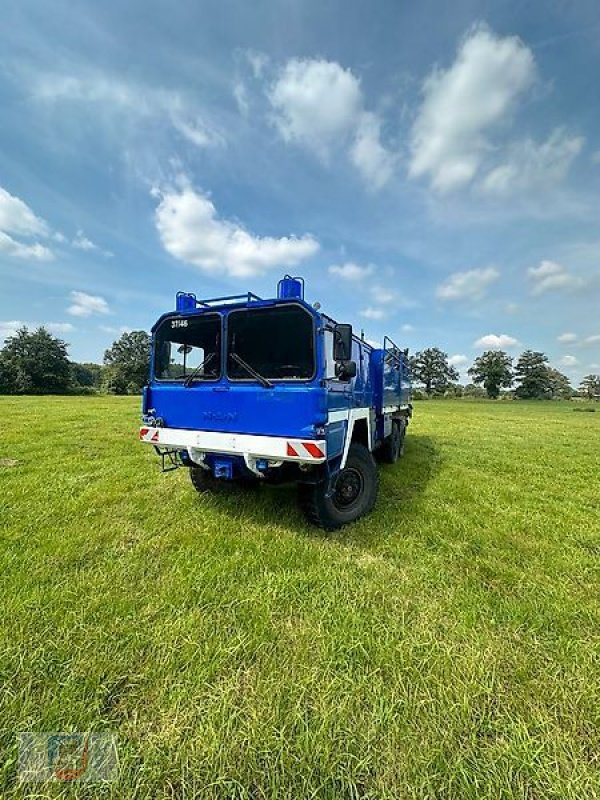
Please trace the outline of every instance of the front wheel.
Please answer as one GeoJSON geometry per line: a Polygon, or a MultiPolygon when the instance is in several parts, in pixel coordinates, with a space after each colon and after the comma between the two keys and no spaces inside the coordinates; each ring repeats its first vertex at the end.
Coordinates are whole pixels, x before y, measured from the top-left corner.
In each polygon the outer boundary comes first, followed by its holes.
{"type": "Polygon", "coordinates": [[[354,442],[350,447],[345,467],[336,477],[331,496],[327,497],[327,482],[323,481],[315,484],[299,484],[300,504],[307,518],[311,523],[327,530],[334,530],[370,512],[376,502],[378,487],[378,474],[377,467],[372,455],[366,447],[354,442]]]}

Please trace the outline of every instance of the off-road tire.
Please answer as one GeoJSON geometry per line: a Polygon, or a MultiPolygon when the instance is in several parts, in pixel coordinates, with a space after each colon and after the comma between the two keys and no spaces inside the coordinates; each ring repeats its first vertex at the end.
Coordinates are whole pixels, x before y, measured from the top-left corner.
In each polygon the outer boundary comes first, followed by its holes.
{"type": "Polygon", "coordinates": [[[385,438],[380,448],[376,451],[378,460],[384,463],[393,464],[404,454],[404,441],[406,433],[406,422],[403,420],[393,420],[392,425],[392,430],[389,436],[385,438]]]}
{"type": "Polygon", "coordinates": [[[375,505],[378,488],[378,470],[373,456],[363,444],[353,443],[350,447],[345,467],[336,477],[332,496],[327,498],[327,482],[323,481],[313,484],[299,484],[299,499],[300,505],[307,519],[310,523],[326,530],[335,530],[370,512],[375,505]]]}

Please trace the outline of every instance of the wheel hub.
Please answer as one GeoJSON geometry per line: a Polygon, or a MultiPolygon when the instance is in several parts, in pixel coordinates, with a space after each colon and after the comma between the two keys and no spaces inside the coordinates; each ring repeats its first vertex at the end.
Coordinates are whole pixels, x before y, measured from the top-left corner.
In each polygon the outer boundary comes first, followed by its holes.
{"type": "Polygon", "coordinates": [[[336,483],[333,499],[336,507],[345,509],[352,505],[360,495],[363,488],[363,482],[362,475],[355,468],[346,468],[340,474],[336,483]]]}

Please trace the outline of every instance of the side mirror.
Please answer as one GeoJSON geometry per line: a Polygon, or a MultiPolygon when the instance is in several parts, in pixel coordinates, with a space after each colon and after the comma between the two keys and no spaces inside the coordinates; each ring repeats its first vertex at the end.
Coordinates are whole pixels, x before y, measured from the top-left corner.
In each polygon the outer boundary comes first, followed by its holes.
{"type": "Polygon", "coordinates": [[[337,361],[335,365],[335,374],[337,379],[343,381],[348,381],[355,377],[357,373],[357,366],[355,361],[349,360],[342,361],[337,361]]]}
{"type": "Polygon", "coordinates": [[[333,357],[335,362],[348,361],[352,358],[352,326],[349,324],[337,324],[334,329],[334,334],[333,357]]]}

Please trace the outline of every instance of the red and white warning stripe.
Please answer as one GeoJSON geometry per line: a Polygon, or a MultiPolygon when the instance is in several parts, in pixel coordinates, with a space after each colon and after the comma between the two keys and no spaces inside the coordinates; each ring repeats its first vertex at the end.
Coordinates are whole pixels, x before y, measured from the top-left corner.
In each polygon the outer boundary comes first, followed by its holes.
{"type": "Polygon", "coordinates": [[[147,442],[158,443],[159,441],[159,429],[155,428],[141,427],[139,434],[140,440],[147,442]]]}
{"type": "Polygon", "coordinates": [[[297,458],[304,460],[308,457],[311,459],[317,459],[321,460],[325,458],[325,454],[321,448],[314,442],[310,441],[294,441],[293,443],[288,441],[286,450],[287,456],[297,458]]]}

